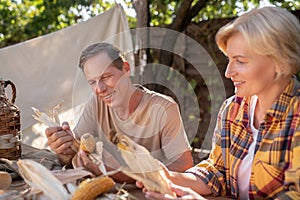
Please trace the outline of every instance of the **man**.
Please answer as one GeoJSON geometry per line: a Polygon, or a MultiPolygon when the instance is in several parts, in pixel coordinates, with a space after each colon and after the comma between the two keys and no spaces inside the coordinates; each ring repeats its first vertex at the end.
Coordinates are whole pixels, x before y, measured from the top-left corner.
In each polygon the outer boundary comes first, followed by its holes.
{"type": "MultiPolygon", "coordinates": [[[[154,157],[158,159],[166,165],[169,169],[182,172],[191,167],[193,163],[190,148],[179,112],[178,106],[173,99],[164,95],[149,90],[141,86],[132,84],[130,78],[130,68],[129,64],[121,55],[120,51],[111,44],[103,43],[89,45],[82,53],[80,57],[79,65],[92,89],[94,94],[87,103],[83,112],[74,130],[75,136],[79,139],[82,134],[88,132],[92,134],[104,143],[104,153],[103,151],[104,162],[108,170],[117,169],[121,163],[119,163],[114,159],[120,156],[116,150],[116,148],[108,139],[110,130],[114,130],[124,134],[131,138],[132,140],[148,149],[154,157]]],[[[69,126],[65,121],[61,127],[50,127],[46,129],[46,134],[50,148],[57,154],[63,164],[70,164],[75,153],[71,148],[74,138],[69,126]]],[[[97,166],[89,159],[85,153],[80,151],[78,154],[78,160],[81,165],[95,174],[100,175],[101,173],[97,166]]],[[[119,182],[130,181],[124,174],[118,173],[112,177],[119,182]]]]}

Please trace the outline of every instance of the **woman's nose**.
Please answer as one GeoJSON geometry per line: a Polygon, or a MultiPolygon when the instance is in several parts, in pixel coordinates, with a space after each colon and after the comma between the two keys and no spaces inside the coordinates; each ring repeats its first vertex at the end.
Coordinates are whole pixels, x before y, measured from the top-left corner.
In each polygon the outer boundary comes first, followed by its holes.
{"type": "Polygon", "coordinates": [[[228,78],[229,78],[233,77],[236,73],[234,69],[234,67],[233,63],[229,61],[227,65],[227,67],[225,73],[225,77],[228,78]]]}

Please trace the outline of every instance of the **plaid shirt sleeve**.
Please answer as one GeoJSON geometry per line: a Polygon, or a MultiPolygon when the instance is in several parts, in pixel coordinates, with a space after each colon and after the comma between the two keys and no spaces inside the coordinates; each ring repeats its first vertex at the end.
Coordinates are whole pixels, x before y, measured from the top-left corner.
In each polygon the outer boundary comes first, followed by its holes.
{"type": "Polygon", "coordinates": [[[287,188],[288,189],[276,198],[276,199],[285,200],[296,199],[300,199],[300,147],[300,128],[299,123],[300,119],[300,101],[298,101],[298,108],[296,108],[296,114],[294,118],[295,123],[291,123],[295,126],[294,127],[290,127],[290,129],[295,129],[295,132],[292,141],[292,160],[290,166],[285,172],[285,179],[284,184],[287,188]]]}
{"type": "Polygon", "coordinates": [[[203,182],[209,186],[212,191],[213,196],[217,196],[222,195],[223,197],[226,193],[225,172],[224,165],[224,161],[222,155],[221,140],[222,118],[224,117],[223,114],[229,104],[233,99],[231,98],[225,101],[221,107],[221,108],[218,115],[217,122],[214,132],[212,150],[208,159],[201,162],[195,166],[186,171],[187,173],[191,173],[195,175],[200,178],[203,182]]]}

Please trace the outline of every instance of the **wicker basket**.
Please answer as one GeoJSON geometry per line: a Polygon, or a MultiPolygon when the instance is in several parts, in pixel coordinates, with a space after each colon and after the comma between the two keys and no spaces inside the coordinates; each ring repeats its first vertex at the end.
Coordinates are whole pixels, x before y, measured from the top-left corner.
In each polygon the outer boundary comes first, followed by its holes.
{"type": "Polygon", "coordinates": [[[14,84],[10,81],[5,81],[0,78],[0,158],[6,158],[11,160],[15,160],[21,157],[21,144],[20,117],[20,113],[18,107],[14,105],[15,100],[16,96],[16,88],[14,84]],[[5,93],[5,88],[10,84],[12,91],[12,100],[8,99],[5,93]]]}

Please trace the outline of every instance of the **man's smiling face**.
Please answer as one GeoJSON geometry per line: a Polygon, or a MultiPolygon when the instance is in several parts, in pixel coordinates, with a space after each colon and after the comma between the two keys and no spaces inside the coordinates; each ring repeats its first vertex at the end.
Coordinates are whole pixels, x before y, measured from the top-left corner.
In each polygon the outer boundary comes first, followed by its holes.
{"type": "Polygon", "coordinates": [[[114,107],[119,106],[117,102],[123,99],[122,93],[123,94],[125,90],[126,92],[126,88],[122,88],[123,86],[126,87],[126,85],[120,84],[124,78],[128,78],[128,70],[126,65],[123,65],[123,69],[121,70],[114,66],[113,65],[112,61],[105,51],[100,53],[90,58],[85,62],[84,67],[84,73],[88,82],[97,96],[110,107],[114,107]]]}

